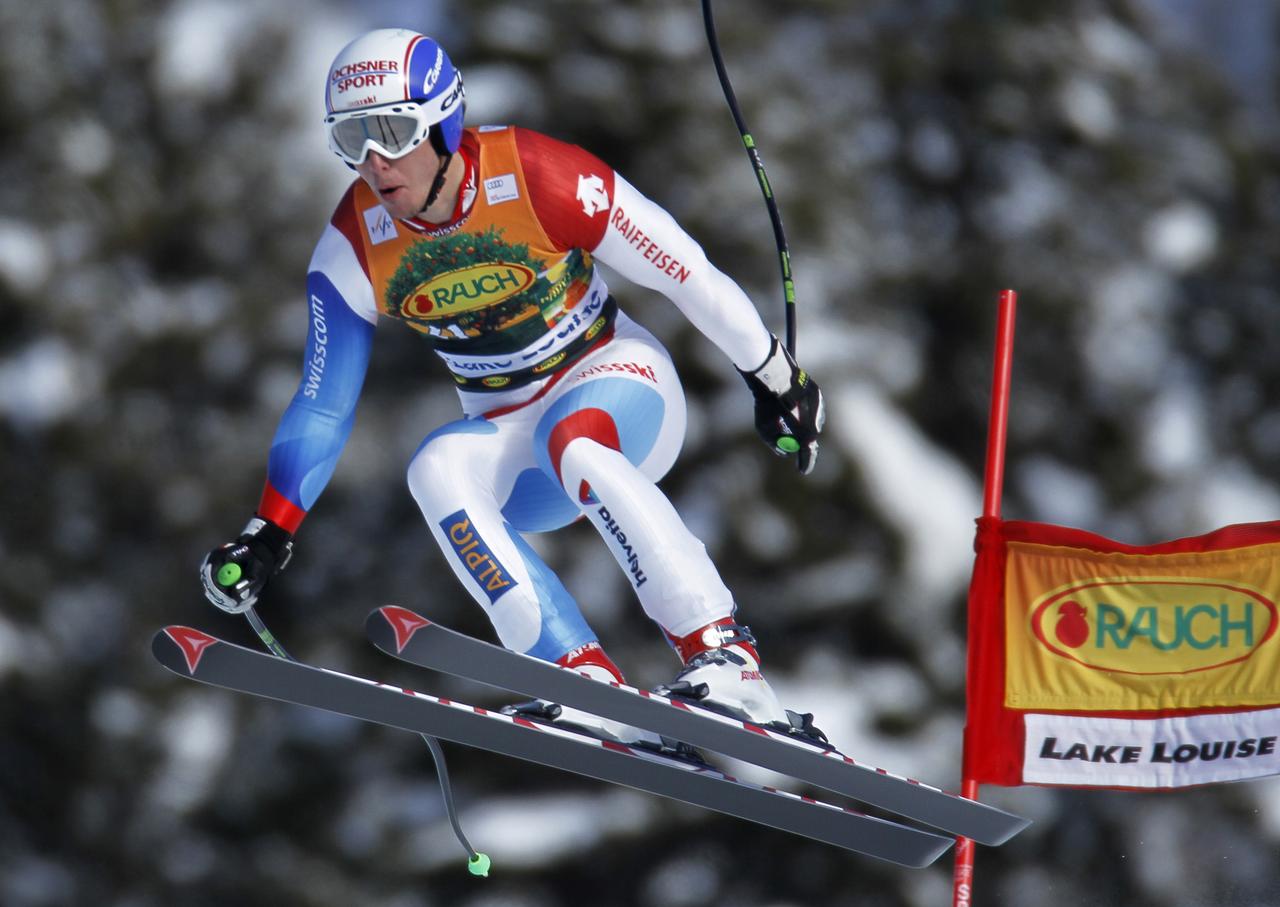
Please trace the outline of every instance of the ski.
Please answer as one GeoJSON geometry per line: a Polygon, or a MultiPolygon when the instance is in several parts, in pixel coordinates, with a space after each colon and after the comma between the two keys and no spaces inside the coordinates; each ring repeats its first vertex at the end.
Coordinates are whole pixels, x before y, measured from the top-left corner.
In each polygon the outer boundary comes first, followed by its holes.
{"type": "Polygon", "coordinates": [[[390,606],[373,611],[366,622],[366,633],[378,648],[400,659],[508,691],[570,706],[763,767],[950,833],[990,845],[1002,844],[1029,824],[1029,820],[998,809],[856,761],[834,750],[827,750],[780,732],[700,708],[682,699],[617,684],[597,681],[578,672],[449,630],[405,608],[390,606]]]}
{"type": "Polygon", "coordinates": [[[438,738],[653,793],[914,869],[929,865],[952,845],[951,839],[833,805],[733,778],[709,767],[594,738],[571,731],[334,671],[278,658],[230,643],[189,627],[169,626],[155,633],[151,652],[162,665],[180,676],[227,689],[319,709],[438,738]]]}

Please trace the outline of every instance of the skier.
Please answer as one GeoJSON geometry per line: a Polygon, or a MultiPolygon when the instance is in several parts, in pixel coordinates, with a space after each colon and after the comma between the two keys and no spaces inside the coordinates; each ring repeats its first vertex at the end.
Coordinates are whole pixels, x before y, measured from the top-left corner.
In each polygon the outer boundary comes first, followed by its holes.
{"type": "MultiPolygon", "coordinates": [[[[408,464],[408,485],[451,569],[487,614],[504,646],[610,681],[624,681],[563,585],[522,536],[588,519],[628,577],[647,615],[661,627],[684,663],[671,689],[702,697],[702,704],[762,724],[793,724],[762,674],[754,638],[735,618],[735,602],[701,544],[655,484],[674,463],[687,424],[684,395],[668,353],[652,335],[621,312],[594,263],[597,258],[634,283],[663,294],[736,365],[754,396],[756,428],[775,453],[795,456],[801,474],[813,469],[824,415],[820,389],[764,325],[751,302],[669,215],[589,152],[514,125],[465,128],[463,79],[437,42],[413,31],[381,28],[343,47],[327,74],[325,121],[331,149],[357,173],[316,245],[307,275],[309,326],[302,380],[275,433],[257,512],[236,540],[212,549],[200,568],[205,595],[227,613],[246,611],[291,557],[293,535],[330,477],[349,434],[367,365],[375,321],[385,316],[408,324],[442,358],[457,385],[463,416],[429,433],[408,464]],[[217,581],[220,568],[238,564],[242,578],[228,586],[217,581]]],[[[556,719],[626,743],[655,744],[655,735],[566,708],[556,719]]]]}

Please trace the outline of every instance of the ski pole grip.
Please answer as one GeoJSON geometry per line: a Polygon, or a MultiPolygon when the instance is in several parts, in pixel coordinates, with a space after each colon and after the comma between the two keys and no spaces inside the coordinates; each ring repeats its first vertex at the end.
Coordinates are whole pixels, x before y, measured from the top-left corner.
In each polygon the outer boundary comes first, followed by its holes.
{"type": "Polygon", "coordinates": [[[218,569],[216,579],[219,585],[226,587],[234,586],[243,577],[243,571],[240,565],[233,562],[228,562],[218,569]]]}

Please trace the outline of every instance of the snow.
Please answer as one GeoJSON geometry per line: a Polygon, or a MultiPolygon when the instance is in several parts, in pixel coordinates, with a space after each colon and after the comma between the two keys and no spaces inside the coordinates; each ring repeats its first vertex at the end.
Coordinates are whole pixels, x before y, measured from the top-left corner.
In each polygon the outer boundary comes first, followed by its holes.
{"type": "MultiPolygon", "coordinates": [[[[493,48],[498,52],[519,55],[524,53],[529,46],[539,46],[554,42],[556,37],[553,25],[547,17],[531,9],[523,9],[513,4],[508,4],[498,13],[493,13],[494,26],[486,29],[486,34],[493,48]]],[[[467,67],[468,95],[475,94],[470,88],[470,67],[467,67]]]]}
{"type": "Polygon", "coordinates": [[[1026,457],[1010,467],[1018,493],[1030,506],[1032,519],[1069,526],[1085,526],[1098,525],[1103,503],[1103,497],[1095,477],[1069,467],[1045,455],[1026,457]]]}
{"type": "Polygon", "coordinates": [[[640,9],[619,5],[610,9],[606,27],[602,28],[600,36],[610,47],[626,54],[647,54],[666,59],[677,59],[701,53],[705,47],[701,21],[691,6],[666,10],[659,8],[640,9]]]}
{"type": "Polygon", "coordinates": [[[1164,389],[1149,406],[1146,424],[1140,427],[1143,461],[1157,472],[1168,478],[1187,474],[1205,466],[1212,452],[1208,442],[1209,434],[1203,401],[1192,387],[1180,382],[1164,389]]]}
{"type": "MultiPolygon", "coordinates": [[[[598,795],[568,793],[552,794],[523,793],[515,797],[493,797],[467,807],[466,820],[467,837],[474,842],[483,842],[486,853],[501,854],[502,866],[512,871],[535,868],[599,847],[606,840],[623,839],[652,825],[656,817],[658,800],[652,796],[613,788],[602,788],[598,795]],[[555,822],[547,821],[554,814],[555,822]]],[[[406,858],[417,862],[424,869],[456,862],[458,845],[447,822],[419,829],[405,840],[406,858]]]]}
{"type": "Polygon", "coordinates": [[[1201,516],[1199,521],[1202,525],[1213,527],[1236,523],[1274,520],[1280,511],[1280,492],[1274,482],[1256,473],[1242,461],[1230,459],[1216,463],[1207,475],[1198,476],[1195,497],[1198,501],[1201,516]]]}
{"type": "Polygon", "coordinates": [[[1100,401],[1121,389],[1157,389],[1165,376],[1164,367],[1171,359],[1166,321],[1173,289],[1169,275],[1162,270],[1136,265],[1121,265],[1098,275],[1089,299],[1089,314],[1084,345],[1084,372],[1096,388],[1100,401]]]}
{"type": "Polygon", "coordinates": [[[168,481],[162,486],[157,503],[159,515],[169,527],[186,528],[197,526],[208,515],[208,483],[188,476],[179,476],[168,481]]]}
{"type": "Polygon", "coordinates": [[[955,138],[943,124],[937,121],[931,120],[920,124],[911,133],[908,146],[911,159],[917,168],[933,179],[941,181],[955,177],[963,164],[963,158],[955,138]]]}
{"type": "MultiPolygon", "coordinates": [[[[521,122],[538,121],[545,116],[546,94],[535,89],[521,68],[507,64],[482,64],[468,66],[465,73],[467,96],[467,114],[469,123],[501,125],[517,120],[521,122]]],[[[565,78],[577,78],[577,73],[569,72],[565,78]]]]}
{"type": "Polygon", "coordinates": [[[793,615],[829,610],[836,611],[849,607],[849,602],[863,600],[880,588],[884,580],[885,568],[881,558],[870,554],[854,552],[798,571],[787,579],[789,606],[793,615]]]}
{"type": "Polygon", "coordinates": [[[0,867],[0,899],[7,903],[18,903],[35,907],[52,907],[57,904],[72,903],[76,887],[71,869],[59,862],[26,853],[15,854],[6,854],[0,867]]]}
{"type": "Polygon", "coordinates": [[[1143,238],[1147,253],[1155,262],[1176,273],[1184,273],[1204,265],[1218,250],[1219,231],[1215,219],[1204,205],[1188,200],[1184,200],[1154,212],[1146,223],[1143,238]]]}
{"type": "Polygon", "coordinates": [[[198,808],[208,800],[216,778],[235,740],[233,700],[216,692],[200,690],[176,698],[156,729],[167,759],[150,780],[149,795],[155,809],[164,812],[181,813],[198,808]]]}
{"type": "Polygon", "coordinates": [[[1103,142],[1112,137],[1118,127],[1118,119],[1114,105],[1104,84],[1097,79],[1084,76],[1077,76],[1070,79],[1061,89],[1058,100],[1066,121],[1088,139],[1095,142],[1103,142]]]}
{"type": "Polygon", "coordinates": [[[869,381],[885,393],[894,395],[914,390],[925,377],[925,365],[921,347],[907,326],[902,324],[880,324],[870,321],[854,329],[838,331],[823,329],[825,302],[833,296],[838,299],[842,273],[816,260],[805,262],[801,270],[807,287],[815,287],[804,296],[805,314],[800,320],[798,344],[805,368],[822,377],[825,396],[829,396],[828,386],[838,378],[857,378],[869,381]]]}
{"type": "Polygon", "coordinates": [[[721,884],[720,875],[716,867],[697,854],[670,859],[647,879],[644,888],[649,902],[667,907],[695,907],[712,902],[721,884]]]}
{"type": "Polygon", "coordinates": [[[980,227],[1001,238],[1012,239],[1044,227],[1061,215],[1067,206],[1070,194],[1062,182],[1043,161],[1039,151],[1029,145],[1014,143],[989,152],[991,164],[1002,178],[1003,186],[984,202],[980,227]]]}
{"type": "Polygon", "coordinates": [[[150,710],[145,700],[134,691],[118,687],[112,687],[104,690],[95,697],[90,707],[90,720],[96,730],[110,738],[127,738],[136,736],[148,726],[150,710]]]}
{"type": "Polygon", "coordinates": [[[932,442],[896,407],[877,390],[866,383],[855,382],[834,386],[824,393],[831,413],[829,420],[838,443],[855,457],[862,471],[866,492],[881,515],[905,539],[907,554],[904,573],[911,578],[915,595],[905,609],[935,613],[938,603],[966,585],[971,568],[973,521],[981,512],[981,493],[975,478],[959,462],[932,442]]]}
{"type": "Polygon", "coordinates": [[[1157,61],[1150,47],[1132,32],[1113,19],[1102,17],[1096,17],[1084,22],[1080,29],[1083,47],[1093,62],[1109,73],[1137,75],[1153,70],[1157,61]]]}
{"type": "Polygon", "coordinates": [[[97,369],[91,360],[77,354],[68,340],[55,335],[46,335],[0,361],[0,387],[5,391],[0,396],[0,415],[18,427],[28,430],[42,429],[67,418],[98,393],[100,381],[97,369]]]}
{"type": "Polygon", "coordinates": [[[168,839],[158,856],[158,864],[166,880],[177,885],[194,883],[207,877],[217,869],[219,862],[217,850],[209,839],[192,834],[184,834],[168,839]]]}
{"type": "Polygon", "coordinates": [[[218,100],[228,95],[234,83],[236,68],[229,63],[258,20],[252,5],[223,0],[186,0],[173,6],[159,24],[157,48],[152,78],[156,90],[169,100],[218,100]]]}
{"type": "Polygon", "coordinates": [[[42,288],[51,275],[54,264],[54,256],[52,246],[39,230],[23,222],[7,218],[0,218],[0,279],[22,294],[33,294],[42,288]]]}
{"type": "Polygon", "coordinates": [[[902,139],[901,132],[896,123],[884,116],[873,115],[860,122],[859,126],[843,149],[850,169],[868,167],[889,162],[898,154],[902,139]]]}
{"type": "Polygon", "coordinates": [[[765,500],[759,500],[747,505],[743,518],[737,521],[737,527],[751,556],[760,561],[775,561],[795,552],[800,543],[800,535],[787,515],[765,500]]]}
{"type": "MultiPolygon", "coordinates": [[[[114,659],[123,642],[122,636],[129,610],[125,592],[100,580],[81,578],[75,581],[62,581],[47,594],[41,617],[43,635],[55,646],[59,659],[65,667],[81,664],[93,664],[114,659]]],[[[68,496],[67,501],[73,501],[75,496],[68,496]]]]}
{"type": "Polygon", "coordinates": [[[21,633],[14,623],[0,616],[0,678],[18,669],[23,665],[26,653],[21,633]]]}
{"type": "Polygon", "coordinates": [[[110,165],[115,152],[115,143],[108,129],[97,119],[86,116],[67,124],[58,135],[58,149],[63,165],[74,175],[81,178],[92,178],[103,174],[110,165]]]}

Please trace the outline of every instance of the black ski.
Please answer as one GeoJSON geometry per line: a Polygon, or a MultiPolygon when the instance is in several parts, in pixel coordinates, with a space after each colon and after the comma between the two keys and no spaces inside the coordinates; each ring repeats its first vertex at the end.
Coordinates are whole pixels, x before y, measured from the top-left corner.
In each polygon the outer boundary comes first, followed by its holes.
{"type": "Polygon", "coordinates": [[[571,670],[446,629],[407,609],[391,606],[372,611],[366,623],[366,631],[375,646],[398,658],[512,692],[556,702],[764,767],[953,834],[991,845],[999,845],[1030,824],[1024,818],[858,762],[833,750],[824,750],[783,733],[702,709],[681,699],[612,683],[603,683],[571,670]]]}
{"type": "Polygon", "coordinates": [[[562,729],[333,671],[279,658],[235,645],[188,627],[170,626],[156,633],[151,645],[154,656],[174,673],[220,687],[325,710],[487,750],[664,796],[908,867],[928,866],[952,845],[950,839],[804,797],[739,780],[711,769],[562,729]]]}

